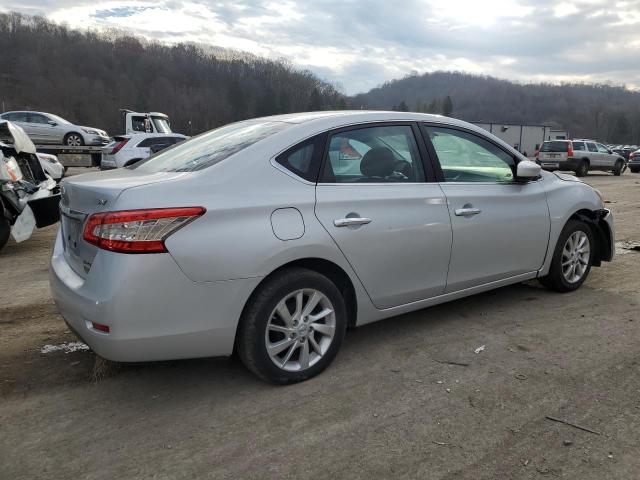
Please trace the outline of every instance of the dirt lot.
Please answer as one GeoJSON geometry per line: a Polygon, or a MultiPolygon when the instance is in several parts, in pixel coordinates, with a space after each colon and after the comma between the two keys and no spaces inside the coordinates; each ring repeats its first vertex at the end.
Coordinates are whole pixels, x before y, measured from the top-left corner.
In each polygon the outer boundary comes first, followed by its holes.
{"type": "MultiPolygon", "coordinates": [[[[237,360],[208,359],[124,366],[99,381],[93,380],[95,356],[88,351],[40,353],[41,347],[75,340],[58,315],[48,292],[47,273],[55,228],[51,226],[21,245],[9,245],[0,257],[0,479],[251,478],[378,478],[527,479],[531,478],[608,479],[638,479],[640,468],[640,253],[630,252],[595,270],[580,291],[567,295],[550,293],[532,281],[384,321],[350,332],[337,360],[322,376],[302,384],[282,388],[264,384],[248,373],[237,360]],[[598,432],[592,433],[544,418],[550,415],[598,432]]],[[[586,180],[603,191],[615,216],[618,240],[640,240],[640,175],[626,174],[621,177],[592,174],[586,180]]]]}

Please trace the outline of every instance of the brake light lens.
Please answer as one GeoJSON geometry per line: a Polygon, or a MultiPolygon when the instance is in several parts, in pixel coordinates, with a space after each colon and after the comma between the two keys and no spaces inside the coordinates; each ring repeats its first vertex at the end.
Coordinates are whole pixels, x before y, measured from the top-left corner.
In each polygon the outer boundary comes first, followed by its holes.
{"type": "Polygon", "coordinates": [[[567,156],[570,158],[573,157],[574,153],[572,142],[570,142],[572,141],[568,142],[567,156]]]}
{"type": "Polygon", "coordinates": [[[170,235],[205,213],[206,209],[202,207],[181,207],[175,208],[150,209],[106,212],[91,215],[86,222],[83,233],[84,240],[102,249],[123,253],[160,253],[167,252],[164,242],[170,235]]]}
{"type": "Polygon", "coordinates": [[[129,140],[130,139],[127,138],[120,140],[112,149],[110,154],[115,154],[123,148],[129,140]]]}

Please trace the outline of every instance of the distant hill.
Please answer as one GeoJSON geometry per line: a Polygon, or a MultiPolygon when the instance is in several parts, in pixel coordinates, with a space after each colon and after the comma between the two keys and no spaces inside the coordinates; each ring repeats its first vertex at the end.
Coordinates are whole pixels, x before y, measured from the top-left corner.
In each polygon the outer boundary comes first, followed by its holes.
{"type": "Polygon", "coordinates": [[[346,108],[346,98],[331,85],[308,71],[299,70],[285,63],[268,60],[240,52],[188,44],[170,46],[117,32],[78,31],[48,21],[42,18],[11,13],[0,15],[0,103],[5,111],[21,109],[41,110],[57,114],[75,123],[103,128],[112,134],[122,133],[122,122],[118,108],[126,108],[142,111],[160,111],[170,115],[174,131],[190,134],[198,133],[233,121],[279,113],[346,108]]]}
{"type": "Polygon", "coordinates": [[[481,76],[455,72],[436,72],[420,75],[411,75],[398,80],[390,81],[366,93],[354,96],[351,101],[354,108],[378,109],[393,109],[441,113],[446,97],[450,96],[452,107],[451,116],[470,121],[490,121],[504,123],[546,124],[558,126],[569,131],[575,137],[595,138],[606,142],[640,144],[640,93],[619,86],[584,84],[521,84],[486,76],[481,76]]]}

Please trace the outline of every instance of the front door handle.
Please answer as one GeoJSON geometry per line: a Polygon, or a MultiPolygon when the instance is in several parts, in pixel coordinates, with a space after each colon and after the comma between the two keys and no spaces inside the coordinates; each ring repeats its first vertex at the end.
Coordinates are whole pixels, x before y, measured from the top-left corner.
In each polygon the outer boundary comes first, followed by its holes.
{"type": "Polygon", "coordinates": [[[334,220],[334,227],[343,227],[356,226],[363,225],[371,223],[372,219],[368,218],[358,217],[349,217],[345,218],[339,219],[334,220]]]}
{"type": "Polygon", "coordinates": [[[466,217],[476,215],[482,212],[479,208],[474,208],[466,205],[462,208],[456,209],[455,211],[455,215],[458,216],[464,216],[466,217]]]}

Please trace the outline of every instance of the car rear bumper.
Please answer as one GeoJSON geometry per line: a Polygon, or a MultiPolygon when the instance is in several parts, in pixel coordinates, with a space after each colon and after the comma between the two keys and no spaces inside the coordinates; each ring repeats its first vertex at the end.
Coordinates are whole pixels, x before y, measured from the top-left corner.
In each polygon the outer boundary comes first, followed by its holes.
{"type": "Polygon", "coordinates": [[[85,279],[75,273],[67,263],[59,232],[51,259],[50,282],[52,294],[60,313],[73,331],[99,355],[111,361],[132,362],[231,355],[233,348],[236,330],[244,304],[261,279],[256,278],[214,282],[193,282],[186,277],[169,254],[130,255],[99,251],[85,279]],[[93,328],[92,321],[109,327],[109,333],[104,333],[93,328]]]}

